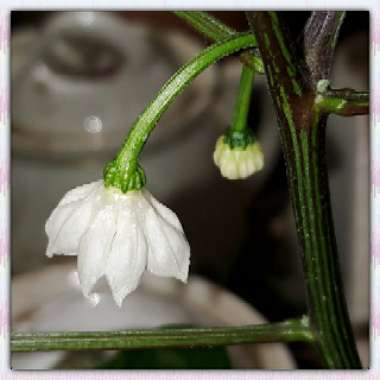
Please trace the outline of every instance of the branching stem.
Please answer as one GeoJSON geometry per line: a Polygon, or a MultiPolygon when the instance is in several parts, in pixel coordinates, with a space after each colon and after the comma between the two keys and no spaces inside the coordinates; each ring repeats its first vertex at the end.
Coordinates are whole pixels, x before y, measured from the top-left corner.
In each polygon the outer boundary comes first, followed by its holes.
{"type": "Polygon", "coordinates": [[[232,327],[156,329],[132,330],[108,332],[62,332],[40,333],[13,333],[11,339],[11,348],[13,352],[53,351],[58,350],[129,350],[147,348],[160,348],[169,347],[186,348],[220,346],[247,343],[282,342],[312,342],[314,338],[306,317],[299,320],[290,320],[278,323],[232,327]]]}
{"type": "Polygon", "coordinates": [[[325,114],[334,114],[342,116],[347,116],[364,115],[369,113],[369,95],[368,91],[355,91],[351,89],[331,89],[320,95],[316,99],[321,112],[325,114]]]}

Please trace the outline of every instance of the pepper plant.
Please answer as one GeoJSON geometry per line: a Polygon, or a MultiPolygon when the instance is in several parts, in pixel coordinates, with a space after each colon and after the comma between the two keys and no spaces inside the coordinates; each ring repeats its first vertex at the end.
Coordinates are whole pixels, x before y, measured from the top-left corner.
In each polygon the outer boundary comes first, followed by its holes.
{"type": "MultiPolygon", "coordinates": [[[[326,160],[325,134],[329,114],[345,117],[367,114],[369,109],[369,92],[331,88],[329,79],[336,43],[346,13],[341,11],[312,11],[303,31],[302,46],[293,42],[278,12],[270,11],[247,12],[247,32],[240,33],[203,11],[179,11],[175,14],[213,42],[213,43],[177,71],[166,83],[137,119],[115,159],[105,166],[104,186],[118,189],[122,197],[144,188],[146,181],[144,172],[138,161],[139,155],[161,116],[189,83],[208,67],[227,56],[238,53],[242,66],[240,88],[231,125],[217,143],[213,158],[225,177],[233,179],[244,178],[261,168],[263,164],[260,146],[247,126],[247,117],[255,75],[265,75],[276,111],[291,200],[293,207],[308,298],[308,313],[298,319],[250,326],[136,330],[96,332],[12,333],[11,348],[13,352],[61,350],[122,350],[171,347],[182,348],[221,346],[248,343],[277,342],[305,342],[317,348],[326,368],[345,369],[361,367],[346,304],[340,271],[330,201],[326,160]]],[[[175,220],[169,213],[166,219],[175,220]]]]}

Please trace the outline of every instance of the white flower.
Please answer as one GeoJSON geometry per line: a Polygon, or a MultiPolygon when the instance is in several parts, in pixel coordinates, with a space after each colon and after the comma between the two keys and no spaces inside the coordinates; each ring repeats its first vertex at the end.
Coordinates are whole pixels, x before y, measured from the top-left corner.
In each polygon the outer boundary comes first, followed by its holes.
{"type": "Polygon", "coordinates": [[[262,169],[264,165],[264,156],[260,144],[257,142],[250,143],[244,148],[231,148],[229,144],[224,141],[224,136],[221,136],[217,141],[213,156],[214,162],[220,169],[222,176],[232,180],[239,179],[243,179],[262,169]]]}
{"type": "Polygon", "coordinates": [[[92,294],[93,287],[101,277],[105,276],[112,291],[115,302],[120,306],[125,296],[136,288],[145,269],[156,275],[176,278],[186,282],[188,274],[190,249],[181,225],[176,215],[169,209],[160,203],[145,189],[123,192],[113,187],[105,188],[102,180],[71,189],[63,198],[48,219],[45,227],[49,240],[46,254],[49,258],[55,255],[78,255],[78,274],[84,296],[96,302],[97,295],[92,294]]]}

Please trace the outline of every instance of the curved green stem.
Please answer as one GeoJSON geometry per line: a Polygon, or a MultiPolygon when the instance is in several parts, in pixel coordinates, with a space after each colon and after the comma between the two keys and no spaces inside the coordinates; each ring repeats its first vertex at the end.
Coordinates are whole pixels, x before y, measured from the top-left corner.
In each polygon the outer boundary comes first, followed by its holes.
{"type": "Polygon", "coordinates": [[[203,11],[173,11],[177,16],[185,21],[195,29],[202,34],[208,38],[212,40],[216,41],[230,37],[234,36],[237,32],[235,30],[209,14],[203,11]]]}
{"type": "Polygon", "coordinates": [[[315,339],[309,326],[308,319],[304,317],[299,320],[290,320],[278,323],[253,325],[234,327],[155,329],[147,330],[134,330],[107,332],[60,332],[38,333],[13,333],[11,337],[11,352],[23,352],[65,350],[129,350],[147,348],[162,348],[167,347],[188,348],[233,345],[247,343],[282,342],[311,342],[315,339]]]}
{"type": "Polygon", "coordinates": [[[232,130],[241,132],[247,129],[247,119],[250,106],[251,95],[252,93],[255,74],[254,71],[247,67],[243,66],[242,68],[239,86],[239,92],[236,100],[233,117],[231,128],[232,130]]]}
{"type": "Polygon", "coordinates": [[[114,161],[105,168],[104,178],[106,186],[120,186],[123,191],[129,191],[128,186],[122,187],[118,181],[128,181],[132,178],[138,167],[138,157],[147,139],[162,115],[177,96],[190,84],[192,80],[208,67],[224,57],[241,50],[249,48],[255,45],[256,41],[255,37],[249,33],[243,33],[212,45],[190,61],[177,71],[166,83],[161,89],[156,97],[145,109],[135,122],[119,152],[114,161]]]}
{"type": "MultiPolygon", "coordinates": [[[[236,30],[226,25],[218,19],[203,11],[176,11],[175,14],[186,22],[199,32],[208,38],[214,41],[219,41],[238,34],[236,30]]],[[[252,68],[258,73],[264,73],[264,68],[262,60],[257,50],[256,49],[250,52],[243,52],[240,56],[241,61],[247,66],[252,68]]]]}

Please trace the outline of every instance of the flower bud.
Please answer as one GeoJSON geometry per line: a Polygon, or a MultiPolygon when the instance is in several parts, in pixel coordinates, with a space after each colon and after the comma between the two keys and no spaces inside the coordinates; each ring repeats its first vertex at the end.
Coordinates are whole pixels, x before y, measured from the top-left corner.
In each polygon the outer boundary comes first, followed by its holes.
{"type": "Polygon", "coordinates": [[[218,138],[213,155],[214,162],[219,168],[222,176],[231,180],[242,179],[246,178],[263,168],[264,164],[264,157],[261,146],[249,132],[228,131],[222,136],[218,138]]]}

